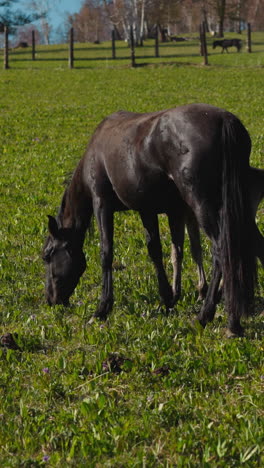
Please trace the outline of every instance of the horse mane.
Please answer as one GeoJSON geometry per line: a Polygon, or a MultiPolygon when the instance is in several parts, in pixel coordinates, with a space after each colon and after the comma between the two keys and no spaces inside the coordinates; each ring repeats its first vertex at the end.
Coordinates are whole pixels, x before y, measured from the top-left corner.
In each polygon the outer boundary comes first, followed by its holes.
{"type": "MultiPolygon", "coordinates": [[[[63,226],[61,221],[63,217],[64,209],[65,211],[66,202],[68,195],[76,170],[73,171],[69,171],[65,173],[65,177],[63,181],[63,185],[66,187],[62,198],[61,204],[58,210],[57,219],[58,224],[59,222],[59,226],[63,226]]],[[[95,232],[94,225],[94,215],[93,217],[92,215],[90,225],[89,223],[87,230],[89,240],[90,239],[94,237],[94,230],[95,232]]]]}

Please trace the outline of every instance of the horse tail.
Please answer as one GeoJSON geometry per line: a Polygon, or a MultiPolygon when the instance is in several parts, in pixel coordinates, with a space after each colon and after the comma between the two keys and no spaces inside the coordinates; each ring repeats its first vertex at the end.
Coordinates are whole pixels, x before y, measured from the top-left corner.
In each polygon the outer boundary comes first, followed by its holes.
{"type": "Polygon", "coordinates": [[[249,178],[250,184],[250,194],[251,200],[252,212],[255,218],[257,210],[260,203],[264,197],[264,170],[252,167],[250,167],[250,180],[249,178]]]}
{"type": "Polygon", "coordinates": [[[251,141],[248,132],[236,116],[231,116],[223,121],[222,135],[223,149],[222,184],[222,206],[220,210],[220,240],[222,271],[223,275],[225,300],[231,325],[237,323],[242,315],[250,313],[250,304],[253,300],[256,277],[256,259],[253,236],[254,228],[254,219],[250,205],[249,182],[249,159],[251,148],[251,141]]]}

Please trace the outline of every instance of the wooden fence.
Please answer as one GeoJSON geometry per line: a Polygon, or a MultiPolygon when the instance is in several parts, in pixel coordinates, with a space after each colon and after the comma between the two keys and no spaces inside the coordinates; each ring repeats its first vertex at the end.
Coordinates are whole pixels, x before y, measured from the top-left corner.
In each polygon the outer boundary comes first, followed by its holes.
{"type": "MultiPolygon", "coordinates": [[[[206,28],[203,22],[200,26],[200,54],[203,58],[203,64],[208,66],[207,40],[206,37],[206,28]]],[[[69,32],[69,40],[68,61],[68,65],[70,69],[74,68],[74,63],[75,59],[74,52],[74,30],[72,27],[69,32]]],[[[8,29],[6,26],[4,29],[4,69],[8,69],[10,67],[9,54],[9,50],[8,29]]],[[[133,28],[131,25],[130,30],[130,36],[129,41],[130,53],[131,67],[136,67],[136,50],[134,40],[133,28]]],[[[160,57],[159,41],[158,28],[156,28],[154,39],[154,51],[153,56],[157,58],[160,57]]],[[[111,39],[112,59],[115,60],[117,58],[115,33],[116,32],[112,31],[111,39]]],[[[250,52],[252,51],[251,39],[251,28],[248,22],[247,35],[247,51],[250,52]]],[[[35,31],[32,31],[32,61],[36,60],[36,52],[35,31]]]]}

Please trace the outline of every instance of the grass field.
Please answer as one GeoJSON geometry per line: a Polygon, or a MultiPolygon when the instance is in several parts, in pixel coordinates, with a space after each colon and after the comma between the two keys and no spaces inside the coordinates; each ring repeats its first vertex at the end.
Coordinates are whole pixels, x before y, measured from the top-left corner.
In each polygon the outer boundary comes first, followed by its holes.
{"type": "MultiPolygon", "coordinates": [[[[143,229],[136,213],[118,214],[115,218],[115,263],[123,267],[114,271],[115,304],[113,312],[105,325],[99,323],[87,324],[96,307],[100,291],[101,277],[98,232],[85,246],[88,267],[72,298],[70,308],[49,308],[44,301],[44,267],[40,256],[47,229],[47,214],[56,214],[64,189],[63,183],[80,158],[95,127],[108,114],[119,109],[144,112],[195,102],[205,102],[228,109],[241,118],[252,138],[252,165],[264,168],[264,34],[253,34],[253,52],[221,54],[219,49],[210,52],[208,67],[203,67],[197,51],[197,42],[169,46],[171,57],[149,58],[148,44],[141,50],[142,66],[130,69],[127,49],[123,46],[125,58],[114,62],[108,57],[109,44],[88,47],[95,50],[93,59],[86,59],[87,45],[76,44],[76,69],[67,69],[67,46],[60,46],[60,52],[42,46],[34,63],[30,59],[30,51],[16,50],[10,54],[10,70],[0,71],[0,213],[0,335],[12,332],[19,349],[0,348],[0,467],[7,467],[158,467],[260,467],[264,466],[263,391],[263,316],[264,274],[260,266],[255,315],[246,321],[246,337],[230,341],[225,338],[226,314],[220,304],[216,319],[202,332],[193,333],[190,323],[199,307],[196,290],[197,277],[186,238],[183,277],[183,294],[173,314],[166,316],[160,308],[155,273],[146,251],[143,229]],[[97,61],[99,49],[103,54],[97,61]]],[[[160,220],[165,262],[170,273],[170,243],[166,219],[161,216],[160,220]]],[[[210,244],[203,238],[206,272],[210,276],[210,244]]],[[[263,203],[256,216],[259,227],[264,234],[263,203]]]]}

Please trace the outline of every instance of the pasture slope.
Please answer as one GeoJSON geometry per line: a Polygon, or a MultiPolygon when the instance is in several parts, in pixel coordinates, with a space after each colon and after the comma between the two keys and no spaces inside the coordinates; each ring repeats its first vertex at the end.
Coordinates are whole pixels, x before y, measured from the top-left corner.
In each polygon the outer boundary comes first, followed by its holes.
{"type": "MultiPolygon", "coordinates": [[[[101,278],[98,233],[85,244],[88,266],[67,310],[62,307],[49,308],[44,301],[44,269],[41,259],[41,250],[47,231],[47,214],[56,214],[64,189],[63,183],[80,158],[95,127],[106,115],[118,109],[145,112],[193,102],[205,102],[228,109],[240,117],[250,133],[253,142],[252,165],[264,168],[264,34],[253,35],[253,54],[231,52],[224,55],[210,49],[209,67],[201,67],[196,44],[181,45],[182,56],[172,57],[166,65],[164,57],[156,61],[149,58],[146,44],[144,63],[148,65],[130,69],[129,61],[89,60],[76,61],[75,70],[68,70],[66,60],[40,60],[49,49],[42,48],[34,63],[18,49],[10,58],[10,70],[0,72],[0,216],[0,335],[12,334],[16,345],[0,348],[0,467],[7,467],[199,467],[264,467],[263,394],[263,320],[264,272],[259,266],[259,287],[256,293],[255,315],[246,321],[246,336],[231,341],[225,338],[226,317],[220,304],[215,321],[204,330],[194,330],[189,325],[199,307],[196,290],[196,271],[190,256],[188,238],[185,244],[182,298],[172,314],[166,316],[160,307],[155,274],[146,251],[143,229],[135,212],[115,216],[115,268],[114,277],[115,307],[107,323],[87,323],[95,308],[100,291],[101,278]]],[[[166,219],[160,216],[165,263],[170,272],[170,241],[166,219]]],[[[206,273],[210,277],[210,245],[203,239],[206,273]]],[[[264,232],[263,204],[257,214],[259,228],[264,232]]]]}

